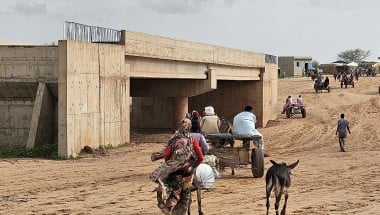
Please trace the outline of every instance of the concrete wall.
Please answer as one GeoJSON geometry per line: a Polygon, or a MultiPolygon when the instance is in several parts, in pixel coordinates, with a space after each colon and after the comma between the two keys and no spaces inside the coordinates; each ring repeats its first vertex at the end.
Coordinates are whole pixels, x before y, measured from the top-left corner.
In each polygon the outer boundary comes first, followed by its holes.
{"type": "Polygon", "coordinates": [[[59,139],[58,137],[59,147],[58,152],[60,156],[67,157],[75,156],[86,145],[96,148],[102,145],[110,145],[115,146],[129,142],[130,136],[129,132],[130,128],[129,121],[130,106],[129,89],[129,71],[125,66],[125,59],[124,46],[120,45],[106,44],[97,44],[73,41],[59,41],[59,72],[58,81],[59,103],[58,110],[59,114],[58,127],[59,139]]]}
{"type": "Polygon", "coordinates": [[[24,82],[34,82],[57,83],[58,59],[58,50],[56,46],[0,46],[0,79],[3,81],[9,81],[13,82],[17,81],[24,82]]]}
{"type": "MultiPolygon", "coordinates": [[[[37,94],[38,83],[47,83],[51,86],[57,84],[58,64],[58,48],[55,46],[0,46],[0,146],[6,146],[10,145],[15,146],[26,146],[28,138],[32,138],[30,132],[32,117],[35,105],[35,101],[37,94]]],[[[54,116],[50,114],[50,118],[40,125],[39,130],[43,132],[38,136],[34,136],[33,139],[39,142],[49,143],[54,142],[52,138],[46,138],[41,134],[45,134],[51,137],[51,129],[55,127],[53,124],[54,116]]],[[[44,109],[45,114],[53,111],[57,104],[55,101],[57,95],[56,91],[51,90],[51,96],[50,101],[44,101],[50,103],[50,109],[44,109]]],[[[49,87],[49,90],[54,87],[49,87]]]]}
{"type": "Polygon", "coordinates": [[[294,67],[294,76],[299,76],[306,75],[302,73],[305,72],[308,68],[307,63],[309,66],[312,62],[311,63],[311,58],[301,58],[297,57],[295,58],[294,67]]]}
{"type": "Polygon", "coordinates": [[[279,57],[278,58],[278,66],[281,70],[281,72],[284,71],[286,72],[286,76],[302,76],[302,71],[307,70],[305,69],[306,65],[307,64],[311,64],[311,62],[312,58],[304,57],[285,56],[281,56],[279,57]],[[298,62],[298,67],[297,65],[298,62]]]}
{"type": "Polygon", "coordinates": [[[133,97],[132,101],[131,118],[131,127],[137,129],[151,129],[155,128],[172,129],[172,122],[171,122],[173,110],[173,102],[172,98],[166,97],[133,97]]]}
{"type": "Polygon", "coordinates": [[[320,63],[319,68],[323,70],[323,74],[326,75],[333,75],[335,71],[336,67],[336,65],[332,64],[321,64],[320,63]]]}
{"type": "Polygon", "coordinates": [[[34,102],[32,101],[0,101],[0,146],[25,146],[27,141],[30,127],[30,123],[31,121],[34,102]]]}
{"type": "Polygon", "coordinates": [[[280,56],[282,57],[278,57],[278,67],[280,68],[281,72],[285,72],[286,74],[286,76],[293,76],[294,72],[294,57],[290,56],[280,56]]]}
{"type": "Polygon", "coordinates": [[[278,65],[274,63],[266,63],[265,68],[265,72],[261,74],[263,74],[262,82],[263,82],[261,86],[263,87],[263,103],[262,118],[261,125],[259,121],[259,126],[265,127],[268,121],[271,120],[277,119],[278,92],[278,75],[277,71],[278,69],[278,65]]]}

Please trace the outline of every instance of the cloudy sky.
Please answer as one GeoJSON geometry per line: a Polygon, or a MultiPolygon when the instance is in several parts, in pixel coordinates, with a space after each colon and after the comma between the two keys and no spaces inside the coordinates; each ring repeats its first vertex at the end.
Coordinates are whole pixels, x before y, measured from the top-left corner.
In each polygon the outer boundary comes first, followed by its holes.
{"type": "Polygon", "coordinates": [[[380,0],[374,0],[206,0],[57,0],[0,0],[0,41],[17,42],[39,44],[51,43],[63,38],[63,21],[79,22],[88,25],[111,28],[119,30],[123,29],[180,39],[193,41],[270,54],[278,56],[310,56],[315,60],[321,63],[328,63],[336,60],[337,54],[342,51],[358,48],[371,51],[372,55],[367,60],[376,60],[380,55],[380,0]]]}

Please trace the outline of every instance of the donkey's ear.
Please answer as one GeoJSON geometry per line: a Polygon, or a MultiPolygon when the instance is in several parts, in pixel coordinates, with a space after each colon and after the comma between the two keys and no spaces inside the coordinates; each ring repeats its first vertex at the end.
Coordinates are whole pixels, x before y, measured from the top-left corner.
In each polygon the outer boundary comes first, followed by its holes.
{"type": "Polygon", "coordinates": [[[295,163],[288,165],[288,168],[292,169],[296,167],[298,165],[299,161],[298,159],[295,163]]]}
{"type": "Polygon", "coordinates": [[[270,161],[273,165],[277,165],[277,163],[275,161],[271,160],[270,161]]]}

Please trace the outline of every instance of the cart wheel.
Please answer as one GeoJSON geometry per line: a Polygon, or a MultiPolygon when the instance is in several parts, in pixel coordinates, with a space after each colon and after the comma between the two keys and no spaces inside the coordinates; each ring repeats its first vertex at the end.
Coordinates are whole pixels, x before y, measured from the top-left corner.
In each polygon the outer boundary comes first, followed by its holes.
{"type": "Polygon", "coordinates": [[[263,176],[264,174],[264,157],[262,149],[259,147],[255,148],[253,148],[251,154],[251,167],[252,173],[254,178],[259,178],[263,176]]]}
{"type": "Polygon", "coordinates": [[[290,118],[292,110],[291,112],[291,108],[287,108],[286,111],[286,117],[289,118],[290,118]]]}
{"type": "Polygon", "coordinates": [[[302,118],[305,118],[306,116],[306,109],[304,108],[301,109],[302,118]]]}
{"type": "Polygon", "coordinates": [[[234,142],[235,143],[234,139],[230,139],[229,141],[228,139],[228,143],[229,143],[231,148],[235,147],[234,146],[234,142]]]}

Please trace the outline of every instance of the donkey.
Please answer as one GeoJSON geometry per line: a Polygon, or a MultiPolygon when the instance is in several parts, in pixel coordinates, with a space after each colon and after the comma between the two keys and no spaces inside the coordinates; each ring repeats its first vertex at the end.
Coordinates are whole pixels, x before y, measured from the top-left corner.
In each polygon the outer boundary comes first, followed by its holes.
{"type": "MultiPolygon", "coordinates": [[[[224,117],[220,117],[220,121],[219,130],[220,133],[226,133],[233,134],[233,126],[231,122],[226,118],[224,117]]],[[[214,145],[219,148],[224,146],[225,144],[229,143],[231,147],[234,147],[234,140],[233,138],[227,139],[219,138],[215,138],[215,139],[213,142],[214,145]]]]}
{"type": "Polygon", "coordinates": [[[275,195],[276,199],[275,206],[276,215],[279,215],[278,211],[281,198],[282,194],[285,194],[285,200],[281,213],[281,215],[285,215],[286,211],[286,207],[288,198],[288,188],[290,187],[291,183],[290,174],[291,176],[291,170],[295,168],[298,165],[299,161],[298,159],[295,163],[288,165],[285,164],[287,163],[279,163],[279,164],[272,160],[269,161],[273,164],[267,171],[266,176],[266,197],[267,201],[266,202],[267,212],[266,214],[268,215],[269,213],[270,202],[269,201],[272,189],[274,188],[275,195]]]}
{"type": "MultiPolygon", "coordinates": [[[[191,189],[192,193],[194,191],[196,191],[197,195],[198,210],[198,214],[200,215],[204,215],[204,214],[201,208],[201,187],[195,182],[193,182],[193,185],[191,189]]],[[[191,215],[191,209],[190,211],[192,200],[191,193],[190,195],[190,199],[189,201],[187,214],[190,215],[191,215]]]]}

